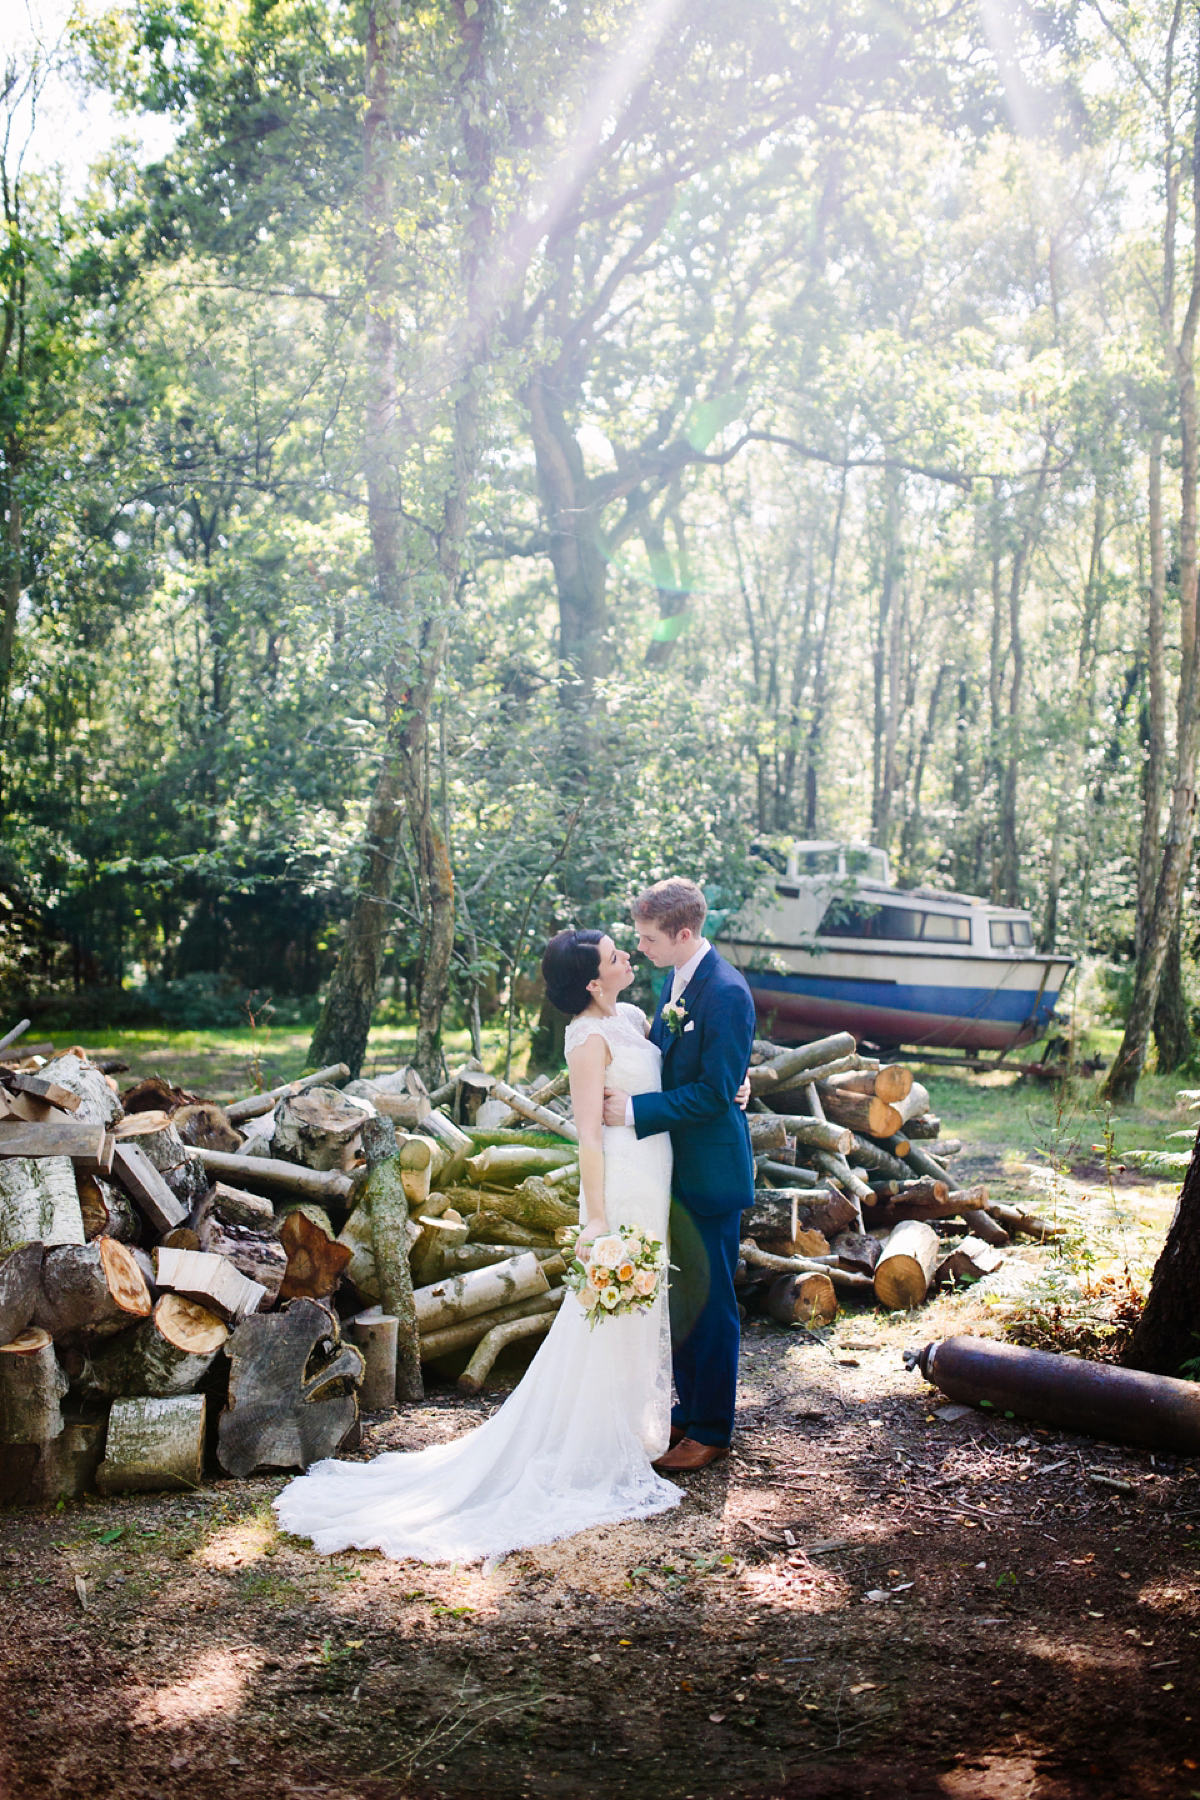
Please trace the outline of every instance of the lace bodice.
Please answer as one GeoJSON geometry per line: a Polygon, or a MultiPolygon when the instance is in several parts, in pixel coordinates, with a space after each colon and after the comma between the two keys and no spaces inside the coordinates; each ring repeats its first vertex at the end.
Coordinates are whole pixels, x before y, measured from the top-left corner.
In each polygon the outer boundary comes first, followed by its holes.
{"type": "Polygon", "coordinates": [[[646,1019],[641,1009],[630,1003],[618,1002],[613,1016],[609,1018],[588,1014],[573,1019],[565,1033],[565,1048],[568,1055],[594,1033],[606,1039],[611,1058],[607,1073],[608,1084],[630,1094],[658,1091],[661,1087],[661,1052],[645,1035],[646,1019]]]}

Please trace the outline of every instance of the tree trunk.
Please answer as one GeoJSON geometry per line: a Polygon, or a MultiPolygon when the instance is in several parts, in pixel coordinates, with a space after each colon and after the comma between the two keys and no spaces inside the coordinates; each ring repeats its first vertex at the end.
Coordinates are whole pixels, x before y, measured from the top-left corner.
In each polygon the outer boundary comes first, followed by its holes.
{"type": "Polygon", "coordinates": [[[901,571],[900,528],[900,477],[890,470],[885,476],[886,497],[885,502],[882,577],[874,656],[874,751],[872,827],[872,842],[886,849],[890,841],[897,774],[896,749],[899,726],[899,693],[903,619],[899,578],[901,571]]]}
{"type": "Polygon", "coordinates": [[[1187,1061],[1192,1049],[1192,1037],[1182,970],[1182,922],[1178,918],[1170,936],[1155,1003],[1153,1026],[1159,1073],[1171,1073],[1187,1061]]]}
{"type": "Polygon", "coordinates": [[[1163,434],[1159,430],[1151,435],[1148,478],[1148,524],[1150,567],[1150,581],[1147,599],[1147,700],[1143,729],[1145,756],[1143,775],[1143,811],[1139,850],[1135,952],[1140,959],[1153,906],[1156,872],[1160,864],[1160,835],[1167,752],[1166,731],[1166,695],[1164,649],[1165,554],[1161,483],[1163,434]]]}
{"type": "Polygon", "coordinates": [[[1153,1273],[1149,1296],[1124,1361],[1131,1367],[1176,1377],[1188,1363],[1194,1366],[1200,1358],[1200,1142],[1198,1138],[1168,1234],[1153,1273]]]}
{"type": "Polygon", "coordinates": [[[363,1130],[364,1143],[370,1171],[364,1203],[369,1208],[381,1302],[386,1313],[398,1321],[394,1399],[399,1402],[420,1400],[423,1394],[417,1324],[409,1259],[408,1226],[408,1203],[401,1174],[396,1133],[389,1120],[375,1119],[363,1130]]]}

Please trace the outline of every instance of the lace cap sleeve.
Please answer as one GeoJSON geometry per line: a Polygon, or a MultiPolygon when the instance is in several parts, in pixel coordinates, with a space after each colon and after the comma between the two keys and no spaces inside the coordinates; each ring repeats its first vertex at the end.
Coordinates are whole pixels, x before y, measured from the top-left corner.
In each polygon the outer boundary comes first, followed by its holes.
{"type": "Polygon", "coordinates": [[[568,1055],[582,1044],[590,1036],[596,1034],[606,1037],[604,1020],[595,1016],[581,1016],[572,1020],[567,1027],[564,1038],[564,1048],[568,1055]]]}
{"type": "Polygon", "coordinates": [[[641,1035],[645,1036],[647,1032],[647,1016],[641,1008],[632,1003],[617,1001],[618,1012],[626,1018],[638,1031],[641,1035]]]}

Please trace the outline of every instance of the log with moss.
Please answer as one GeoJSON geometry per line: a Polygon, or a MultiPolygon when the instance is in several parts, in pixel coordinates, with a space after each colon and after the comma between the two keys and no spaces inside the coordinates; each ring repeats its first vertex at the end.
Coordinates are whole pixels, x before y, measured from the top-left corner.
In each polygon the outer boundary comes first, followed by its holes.
{"type": "Polygon", "coordinates": [[[378,1115],[362,1126],[362,1144],[369,1171],[364,1199],[371,1221],[380,1301],[385,1314],[397,1319],[396,1401],[418,1401],[423,1395],[417,1321],[409,1253],[409,1214],[396,1131],[392,1120],[378,1115]]]}

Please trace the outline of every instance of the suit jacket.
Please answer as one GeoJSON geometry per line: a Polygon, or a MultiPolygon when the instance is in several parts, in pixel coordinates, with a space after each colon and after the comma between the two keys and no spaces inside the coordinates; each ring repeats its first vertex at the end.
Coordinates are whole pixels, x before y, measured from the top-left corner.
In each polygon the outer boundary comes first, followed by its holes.
{"type": "Polygon", "coordinates": [[[665,981],[649,1036],[663,1053],[662,1092],[633,1096],[634,1128],[639,1138],[669,1130],[674,1150],[674,1188],[678,1199],[691,1210],[707,1217],[753,1205],[754,1167],[746,1118],[734,1097],[748,1069],[755,1027],[755,1010],[750,990],[742,976],[711,947],[686,987],[683,998],[686,1015],[683,1031],[673,1035],[663,1022],[663,1009],[670,999],[671,979],[665,981]]]}

